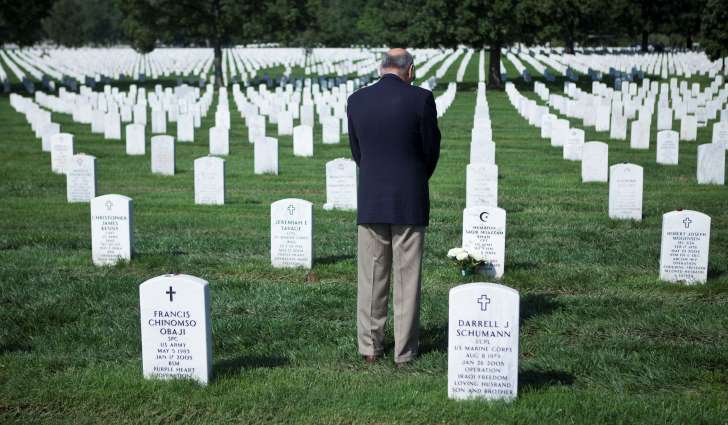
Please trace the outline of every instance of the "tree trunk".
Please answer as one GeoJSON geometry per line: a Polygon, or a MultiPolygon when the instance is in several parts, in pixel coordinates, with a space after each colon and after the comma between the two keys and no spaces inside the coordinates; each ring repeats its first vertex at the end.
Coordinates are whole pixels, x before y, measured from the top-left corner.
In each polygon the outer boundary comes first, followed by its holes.
{"type": "Polygon", "coordinates": [[[565,45],[566,53],[569,54],[574,54],[575,50],[574,36],[573,35],[574,30],[573,29],[573,23],[569,23],[565,31],[565,45]]]}
{"type": "Polygon", "coordinates": [[[498,41],[490,44],[489,61],[489,71],[488,88],[500,90],[503,89],[503,85],[501,77],[500,69],[501,51],[501,45],[498,41]]]}
{"type": "Polygon", "coordinates": [[[641,34],[642,38],[641,43],[641,51],[645,54],[648,50],[648,39],[649,35],[648,30],[644,29],[641,34]]]}
{"type": "Polygon", "coordinates": [[[222,60],[222,43],[216,39],[214,47],[214,69],[215,83],[215,87],[219,87],[223,85],[222,60]]]}
{"type": "Polygon", "coordinates": [[[688,34],[686,37],[686,47],[688,50],[692,50],[693,48],[693,39],[691,34],[688,34]]]}

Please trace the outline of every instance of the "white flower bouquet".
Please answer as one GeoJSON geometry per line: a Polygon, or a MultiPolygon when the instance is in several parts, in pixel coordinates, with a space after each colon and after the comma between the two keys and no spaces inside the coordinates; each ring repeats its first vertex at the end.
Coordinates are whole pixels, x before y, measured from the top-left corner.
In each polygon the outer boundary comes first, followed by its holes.
{"type": "Polygon", "coordinates": [[[476,252],[470,252],[460,247],[453,248],[448,251],[447,256],[450,259],[460,268],[462,277],[472,276],[472,275],[484,273],[488,264],[485,258],[476,252]]]}

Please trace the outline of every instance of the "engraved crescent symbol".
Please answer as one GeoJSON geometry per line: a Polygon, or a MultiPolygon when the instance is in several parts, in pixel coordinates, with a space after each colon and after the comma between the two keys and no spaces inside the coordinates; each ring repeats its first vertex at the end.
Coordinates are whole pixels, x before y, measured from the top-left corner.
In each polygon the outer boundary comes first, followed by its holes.
{"type": "Polygon", "coordinates": [[[485,222],[487,220],[488,216],[489,215],[487,211],[485,211],[481,213],[479,217],[481,221],[485,222]],[[485,215],[485,218],[482,217],[485,215]]]}

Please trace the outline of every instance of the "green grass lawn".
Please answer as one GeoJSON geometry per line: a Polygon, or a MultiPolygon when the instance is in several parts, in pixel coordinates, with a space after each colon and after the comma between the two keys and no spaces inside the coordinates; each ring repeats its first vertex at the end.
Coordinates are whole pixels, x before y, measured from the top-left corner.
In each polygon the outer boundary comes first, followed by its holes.
{"type": "MultiPolygon", "coordinates": [[[[507,212],[505,284],[521,292],[521,318],[519,396],[513,403],[447,400],[447,291],[459,281],[458,273],[444,256],[449,248],[460,245],[462,213],[465,203],[465,175],[474,109],[478,59],[476,51],[450,110],[439,122],[443,133],[441,161],[431,182],[432,218],[427,236],[423,288],[421,356],[409,368],[395,369],[391,355],[377,365],[364,365],[357,352],[355,334],[356,272],[355,213],[325,211],[325,161],[350,155],[345,136],[340,145],[322,145],[316,128],[315,159],[294,158],[291,137],[280,137],[280,176],[254,176],[253,152],[238,112],[232,111],[231,154],[226,163],[226,206],[194,206],[192,160],[207,154],[207,130],[215,116],[209,113],[193,144],[177,144],[177,173],[173,178],[151,175],[149,157],[125,156],[123,142],[106,141],[62,115],[52,117],[75,136],[75,151],[97,156],[98,194],[117,193],[134,198],[136,254],[131,263],[105,269],[92,266],[88,204],[66,204],[65,178],[51,173],[49,154],[43,153],[23,117],[10,108],[7,96],[0,98],[0,381],[0,423],[67,424],[208,423],[370,424],[621,423],[727,423],[728,407],[728,188],[696,185],[696,145],[710,141],[709,129],[699,129],[699,142],[681,144],[680,166],[656,166],[654,133],[649,151],[631,151],[628,141],[610,141],[610,164],[627,161],[644,166],[644,219],[640,223],[608,219],[608,184],[581,184],[579,163],[569,162],[518,115],[503,92],[488,92],[499,171],[499,203],[507,212]],[[138,285],[149,278],[172,272],[192,274],[210,281],[215,378],[207,388],[188,382],[156,382],[142,379],[138,285]],[[706,285],[685,286],[658,281],[661,214],[679,208],[696,209],[712,217],[709,279],[706,285]],[[299,197],[314,202],[315,283],[305,283],[305,270],[273,270],[269,264],[269,203],[287,197],[299,197]]],[[[437,89],[440,93],[457,73],[458,59],[437,89]]],[[[608,141],[606,135],[587,132],[587,140],[608,141]]],[[[389,353],[393,346],[391,320],[387,329],[389,353]]]]}

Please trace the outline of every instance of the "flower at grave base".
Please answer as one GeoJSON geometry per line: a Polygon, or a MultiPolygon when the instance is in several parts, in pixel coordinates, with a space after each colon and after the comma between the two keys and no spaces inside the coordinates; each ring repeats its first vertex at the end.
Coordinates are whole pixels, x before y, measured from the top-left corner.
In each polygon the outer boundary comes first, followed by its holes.
{"type": "Polygon", "coordinates": [[[481,254],[476,252],[477,253],[472,253],[471,256],[474,261],[479,263],[484,262],[485,262],[485,258],[481,254]]]}
{"type": "Polygon", "coordinates": [[[469,254],[467,252],[463,251],[464,252],[460,252],[456,255],[456,259],[459,261],[464,261],[468,259],[469,258],[469,254]]]}
{"type": "Polygon", "coordinates": [[[333,210],[333,204],[329,203],[325,203],[324,205],[323,203],[323,209],[327,211],[333,210]]]}
{"type": "Polygon", "coordinates": [[[466,252],[465,250],[459,247],[456,248],[453,248],[448,251],[447,256],[448,258],[455,259],[459,253],[466,252]]]}

